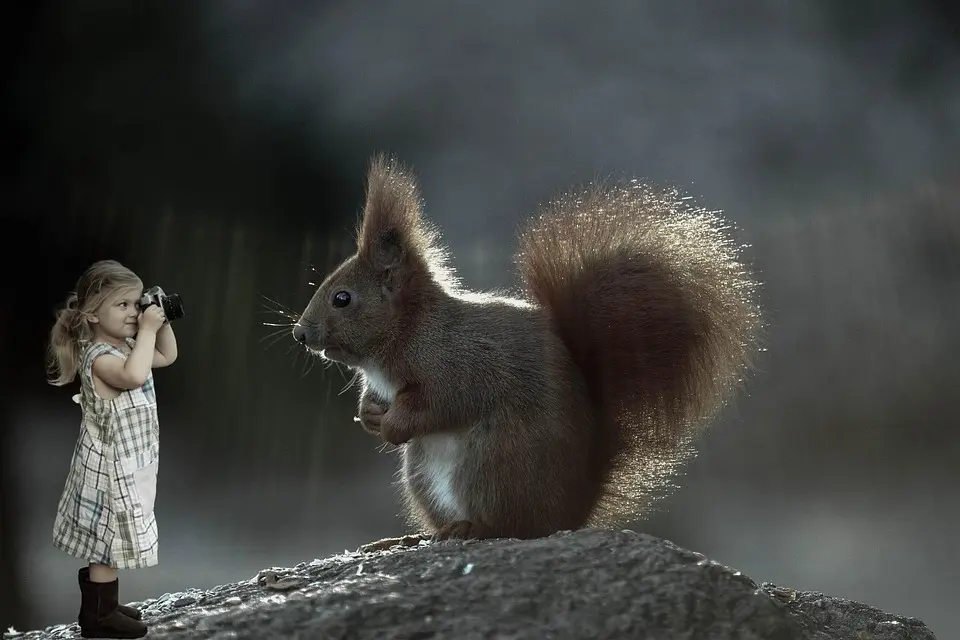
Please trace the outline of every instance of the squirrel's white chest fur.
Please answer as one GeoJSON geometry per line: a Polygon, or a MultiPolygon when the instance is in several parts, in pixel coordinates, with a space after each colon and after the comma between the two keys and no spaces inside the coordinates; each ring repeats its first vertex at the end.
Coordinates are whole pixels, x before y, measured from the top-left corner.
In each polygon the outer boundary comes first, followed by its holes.
{"type": "Polygon", "coordinates": [[[363,370],[366,386],[374,395],[391,403],[395,400],[397,389],[379,370],[372,366],[365,366],[363,370]]]}
{"type": "MultiPolygon", "coordinates": [[[[462,444],[460,435],[453,433],[441,433],[416,438],[421,453],[416,468],[408,470],[412,473],[418,475],[424,484],[436,508],[458,519],[465,519],[461,501],[455,492],[454,477],[460,460],[462,444]]],[[[376,367],[368,366],[363,368],[366,385],[371,392],[391,403],[395,400],[397,389],[376,367]]]]}

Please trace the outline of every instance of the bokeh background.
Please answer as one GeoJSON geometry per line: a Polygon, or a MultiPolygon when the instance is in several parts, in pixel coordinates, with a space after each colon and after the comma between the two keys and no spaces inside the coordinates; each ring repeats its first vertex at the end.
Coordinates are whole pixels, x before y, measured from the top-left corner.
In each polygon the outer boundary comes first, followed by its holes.
{"type": "Polygon", "coordinates": [[[680,187],[734,221],[763,280],[770,341],[747,390],[708,434],[677,490],[639,527],[762,579],[846,597],[924,619],[941,638],[960,637],[956,589],[960,463],[956,411],[960,373],[960,19],[951,5],[926,1],[713,3],[642,0],[449,3],[438,0],[321,2],[249,0],[186,2],[23,2],[6,23],[7,145],[16,163],[5,173],[2,425],[0,431],[0,624],[24,629],[75,619],[77,562],[52,548],[50,530],[79,423],[72,388],[53,388],[44,382],[43,353],[54,310],[90,261],[112,256],[185,300],[186,316],[175,324],[181,355],[175,367],[157,372],[164,450],[159,482],[160,566],[121,574],[121,595],[128,601],[250,577],[265,566],[294,564],[401,531],[393,477],[396,461],[351,421],[355,397],[347,371],[309,364],[287,335],[269,338],[284,309],[301,310],[324,271],[349,253],[368,157],[381,148],[396,153],[420,175],[428,213],[442,226],[464,283],[477,288],[511,286],[514,228],[539,203],[569,185],[605,175],[640,177],[680,187]]]}

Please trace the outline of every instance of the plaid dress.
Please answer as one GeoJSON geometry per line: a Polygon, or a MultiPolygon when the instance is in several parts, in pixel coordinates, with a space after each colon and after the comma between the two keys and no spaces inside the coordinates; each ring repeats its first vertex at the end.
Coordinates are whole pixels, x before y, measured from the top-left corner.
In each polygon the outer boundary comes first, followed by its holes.
{"type": "Polygon", "coordinates": [[[95,358],[105,354],[114,354],[126,360],[126,353],[111,345],[93,342],[84,344],[80,364],[82,424],[56,514],[53,530],[53,545],[69,554],[87,561],[121,569],[149,567],[158,564],[158,533],[154,510],[159,453],[159,429],[156,398],[152,372],[142,387],[123,391],[113,400],[102,399],[94,390],[92,368],[95,358]]]}

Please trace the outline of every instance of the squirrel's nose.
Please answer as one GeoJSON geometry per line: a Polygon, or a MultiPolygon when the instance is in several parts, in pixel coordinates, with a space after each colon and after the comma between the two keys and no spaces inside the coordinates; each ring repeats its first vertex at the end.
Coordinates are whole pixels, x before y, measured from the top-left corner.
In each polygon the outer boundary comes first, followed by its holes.
{"type": "Polygon", "coordinates": [[[294,339],[301,344],[305,344],[313,338],[315,332],[311,330],[311,328],[297,321],[293,328],[292,334],[294,339]]]}

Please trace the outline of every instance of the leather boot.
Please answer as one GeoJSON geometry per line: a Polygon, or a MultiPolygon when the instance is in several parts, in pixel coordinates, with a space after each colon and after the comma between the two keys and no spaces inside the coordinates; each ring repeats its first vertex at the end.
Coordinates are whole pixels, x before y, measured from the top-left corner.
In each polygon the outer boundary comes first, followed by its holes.
{"type": "MultiPolygon", "coordinates": [[[[136,620],[141,620],[142,614],[140,610],[133,607],[130,607],[122,604],[118,604],[118,609],[120,613],[136,620]]],[[[82,587],[84,582],[89,580],[89,567],[84,567],[78,571],[78,582],[82,589],[82,587]]]]}
{"type": "Polygon", "coordinates": [[[103,583],[92,582],[88,579],[80,582],[82,601],[78,621],[83,638],[132,639],[144,637],[148,631],[146,625],[121,613],[118,608],[118,581],[103,583]]]}

